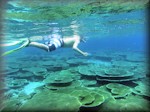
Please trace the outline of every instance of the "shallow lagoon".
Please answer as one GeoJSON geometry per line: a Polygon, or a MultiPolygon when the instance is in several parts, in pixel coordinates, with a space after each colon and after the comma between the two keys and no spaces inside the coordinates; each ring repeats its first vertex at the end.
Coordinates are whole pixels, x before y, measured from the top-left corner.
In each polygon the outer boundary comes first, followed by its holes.
{"type": "MultiPolygon", "coordinates": [[[[60,2],[52,1],[50,2],[46,0],[42,2],[37,0],[29,3],[22,0],[19,2],[15,1],[6,3],[6,11],[3,34],[5,35],[4,41],[8,41],[38,35],[46,35],[57,32],[64,36],[71,36],[75,30],[80,35],[87,37],[87,43],[81,43],[80,48],[90,53],[91,55],[87,57],[82,56],[68,48],[68,49],[61,48],[53,52],[49,53],[40,50],[36,48],[29,47],[4,57],[3,71],[5,88],[4,86],[0,91],[5,91],[3,97],[3,106],[2,111],[24,111],[31,110],[35,111],[39,110],[50,111],[83,112],[92,111],[96,112],[113,111],[149,111],[149,99],[150,95],[148,90],[149,86],[149,76],[147,66],[147,47],[146,39],[147,34],[146,25],[147,21],[146,14],[146,5],[149,0],[145,0],[142,2],[138,1],[108,1],[104,0],[98,1],[79,1],[81,2],[67,1],[60,2]]],[[[16,46],[4,48],[5,51],[15,48],[16,46]]]]}

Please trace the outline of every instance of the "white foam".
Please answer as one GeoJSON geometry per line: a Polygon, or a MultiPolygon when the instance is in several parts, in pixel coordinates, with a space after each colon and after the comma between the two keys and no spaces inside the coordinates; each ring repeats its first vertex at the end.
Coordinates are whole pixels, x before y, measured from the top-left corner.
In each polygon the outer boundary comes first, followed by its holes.
{"type": "Polygon", "coordinates": [[[23,92],[28,95],[34,92],[35,88],[36,88],[43,85],[45,83],[41,82],[30,82],[29,84],[24,87],[23,92]]]}

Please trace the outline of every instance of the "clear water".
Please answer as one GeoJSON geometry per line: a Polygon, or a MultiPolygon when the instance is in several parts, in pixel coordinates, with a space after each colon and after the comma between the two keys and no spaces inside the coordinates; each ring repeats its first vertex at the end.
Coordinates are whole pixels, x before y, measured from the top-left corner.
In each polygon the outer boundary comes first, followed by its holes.
{"type": "MultiPolygon", "coordinates": [[[[5,39],[16,39],[28,37],[38,35],[43,35],[50,34],[53,32],[58,32],[64,36],[68,35],[72,35],[73,31],[76,30],[79,34],[84,36],[93,41],[93,40],[98,39],[94,43],[98,42],[101,46],[97,48],[101,48],[111,46],[108,48],[118,48],[118,46],[124,49],[131,49],[135,50],[137,49],[141,50],[145,50],[146,38],[147,30],[147,13],[144,5],[139,6],[137,1],[137,9],[132,9],[135,3],[129,2],[121,3],[126,5],[124,6],[121,5],[116,8],[116,5],[114,8],[115,11],[113,13],[113,5],[105,0],[100,4],[96,1],[91,4],[89,2],[85,3],[71,2],[65,6],[65,1],[63,4],[62,2],[57,5],[57,2],[49,3],[48,1],[42,2],[37,1],[40,5],[36,7],[36,0],[30,5],[26,2],[8,2],[6,5],[6,19],[4,22],[4,33],[5,39]],[[72,7],[72,13],[77,13],[75,16],[71,15],[68,7],[72,7]],[[91,12],[86,9],[89,4],[91,5],[91,12]],[[62,17],[59,11],[61,6],[61,4],[63,8],[62,13],[62,17]],[[101,15],[102,6],[106,9],[102,12],[107,12],[101,15]],[[88,11],[81,12],[83,13],[77,11],[83,9],[88,11]],[[49,7],[45,4],[48,3],[51,5],[49,7]],[[41,11],[46,10],[44,15],[41,11]],[[53,15],[50,14],[54,10],[55,11],[53,15]],[[49,13],[49,19],[46,19],[49,13]],[[35,15],[39,14],[37,18],[35,15]],[[125,6],[129,6],[126,9],[125,6]],[[58,8],[60,8],[58,12],[57,11],[58,8]],[[120,11],[123,12],[116,13],[120,11]],[[81,6],[76,5],[80,4],[81,6]],[[32,14],[31,16],[28,14],[32,14]],[[77,8],[77,10],[74,9],[77,8]],[[96,10],[97,7],[97,12],[96,10]]],[[[93,42],[87,41],[92,44],[93,42]]],[[[117,0],[116,3],[117,6],[117,0]]]]}
{"type": "MultiPolygon", "coordinates": [[[[63,1],[33,0],[31,1],[17,0],[7,2],[4,7],[3,30],[2,34],[4,38],[2,42],[12,41],[33,36],[44,35],[48,35],[52,33],[58,33],[63,36],[72,36],[74,31],[83,36],[87,38],[87,43],[82,43],[78,46],[83,50],[88,52],[91,54],[89,57],[85,57],[81,56],[75,52],[70,49],[66,49],[62,48],[50,53],[41,50],[33,47],[28,47],[9,55],[4,57],[5,66],[11,68],[15,65],[15,69],[24,69],[16,66],[20,65],[25,67],[43,67],[41,63],[51,60],[55,60],[55,63],[65,63],[69,59],[85,59],[94,65],[110,66],[112,62],[104,62],[107,60],[100,60],[94,57],[103,55],[104,52],[108,55],[105,57],[114,57],[114,54],[118,54],[130,56],[134,54],[136,59],[139,55],[145,58],[144,63],[137,63],[140,64],[144,64],[144,72],[147,72],[145,62],[147,58],[147,32],[148,34],[147,26],[148,22],[147,17],[147,7],[149,0],[143,0],[142,2],[138,0],[132,1],[116,0],[112,1],[107,0],[79,1],[70,1],[66,0],[62,2],[63,1]]],[[[27,89],[37,88],[35,86],[31,87],[34,80],[30,80],[28,85],[24,86],[18,89],[12,89],[8,87],[6,94],[10,92],[12,94],[20,94],[19,90],[27,93],[33,92],[35,90],[30,90],[27,92],[27,89]],[[29,84],[30,88],[27,88],[29,84]],[[12,92],[13,90],[18,92],[12,92]]],[[[14,74],[6,76],[6,80],[17,79],[14,74]]],[[[16,45],[11,47],[4,47],[2,51],[7,51],[11,49],[16,48],[16,45]]],[[[101,86],[101,84],[98,84],[92,87],[96,88],[101,86]]],[[[56,72],[52,69],[48,70],[50,71],[47,73],[56,72]]],[[[62,70],[65,69],[69,71],[69,68],[62,67],[62,70]]],[[[41,82],[45,79],[36,80],[37,82],[41,82]]],[[[130,104],[127,108],[127,111],[131,109],[130,104]]],[[[17,97],[12,95],[12,99],[17,97]]],[[[107,107],[107,103],[103,105],[107,107]]],[[[27,103],[28,99],[23,98],[25,99],[27,103]]],[[[78,68],[79,65],[74,68],[78,68]]],[[[19,107],[13,107],[16,109],[19,107]]],[[[80,79],[75,79],[80,81],[80,79]]],[[[6,105],[6,110],[8,108],[6,105]]],[[[24,103],[20,104],[23,105],[24,103]]]]}

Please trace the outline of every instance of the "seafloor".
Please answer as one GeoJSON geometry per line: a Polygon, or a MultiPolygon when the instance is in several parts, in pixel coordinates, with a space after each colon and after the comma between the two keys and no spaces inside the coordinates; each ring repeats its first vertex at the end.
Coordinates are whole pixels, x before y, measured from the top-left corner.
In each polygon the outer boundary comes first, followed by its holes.
{"type": "Polygon", "coordinates": [[[69,112],[110,112],[114,111],[117,112],[132,111],[141,112],[150,111],[149,102],[150,102],[149,85],[149,77],[147,66],[147,57],[141,52],[122,52],[100,51],[98,52],[93,52],[91,56],[87,57],[76,55],[72,53],[67,52],[59,53],[58,55],[54,54],[42,55],[42,53],[37,55],[32,54],[32,55],[23,54],[17,55],[12,55],[8,58],[3,71],[4,76],[4,80],[5,85],[1,91],[4,91],[3,100],[3,105],[2,112],[7,111],[30,111],[69,112]]]}

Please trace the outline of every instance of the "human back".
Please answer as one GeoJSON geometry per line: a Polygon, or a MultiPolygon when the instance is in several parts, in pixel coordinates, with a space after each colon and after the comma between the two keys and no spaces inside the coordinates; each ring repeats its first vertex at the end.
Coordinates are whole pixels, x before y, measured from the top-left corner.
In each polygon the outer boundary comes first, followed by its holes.
{"type": "Polygon", "coordinates": [[[71,37],[63,37],[64,45],[63,47],[72,47],[73,46],[75,42],[80,42],[80,37],[76,35],[75,35],[71,37]]]}

